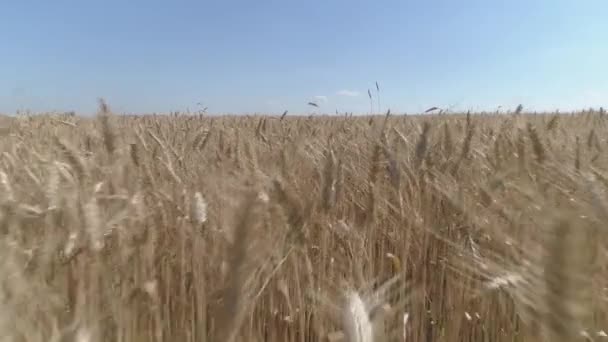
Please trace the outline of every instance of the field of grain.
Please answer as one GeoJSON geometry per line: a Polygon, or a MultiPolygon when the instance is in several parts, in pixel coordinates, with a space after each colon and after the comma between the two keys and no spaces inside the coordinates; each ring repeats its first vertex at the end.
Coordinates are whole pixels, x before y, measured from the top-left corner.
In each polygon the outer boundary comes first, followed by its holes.
{"type": "Polygon", "coordinates": [[[608,327],[607,221],[608,217],[608,118],[599,113],[345,117],[263,117],[151,116],[133,117],[114,115],[103,103],[96,119],[65,115],[40,115],[7,120],[0,134],[0,341],[286,341],[414,341],[548,341],[605,340],[608,327]]]}

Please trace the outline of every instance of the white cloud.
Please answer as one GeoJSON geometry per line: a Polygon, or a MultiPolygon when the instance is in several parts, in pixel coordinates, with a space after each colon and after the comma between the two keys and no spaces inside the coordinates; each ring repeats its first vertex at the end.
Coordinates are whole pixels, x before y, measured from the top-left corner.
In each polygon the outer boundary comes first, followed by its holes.
{"type": "Polygon", "coordinates": [[[323,103],[326,103],[328,101],[328,97],[323,95],[318,95],[313,97],[315,101],[323,103]]]}
{"type": "Polygon", "coordinates": [[[360,92],[357,91],[344,89],[337,92],[337,95],[351,97],[356,97],[360,95],[360,92]]]}
{"type": "Polygon", "coordinates": [[[280,102],[276,100],[267,100],[266,103],[267,106],[272,107],[276,107],[280,106],[280,102]]]}

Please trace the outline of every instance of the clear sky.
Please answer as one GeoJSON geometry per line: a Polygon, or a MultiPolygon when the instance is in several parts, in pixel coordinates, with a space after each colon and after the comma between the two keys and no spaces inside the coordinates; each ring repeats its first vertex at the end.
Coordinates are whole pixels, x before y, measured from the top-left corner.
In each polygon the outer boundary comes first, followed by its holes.
{"type": "Polygon", "coordinates": [[[320,103],[320,112],[351,111],[365,113],[370,110],[367,88],[376,96],[375,81],[380,84],[381,110],[416,112],[435,106],[466,110],[494,109],[498,106],[513,107],[522,102],[526,108],[546,109],[608,106],[608,0],[562,0],[410,0],[372,1],[321,0],[297,1],[283,0],[153,1],[129,0],[85,1],[55,1],[0,0],[0,112],[12,113],[18,110],[95,112],[98,97],[104,97],[116,112],[164,112],[172,110],[197,110],[199,101],[213,113],[311,112],[308,101],[320,103]]]}

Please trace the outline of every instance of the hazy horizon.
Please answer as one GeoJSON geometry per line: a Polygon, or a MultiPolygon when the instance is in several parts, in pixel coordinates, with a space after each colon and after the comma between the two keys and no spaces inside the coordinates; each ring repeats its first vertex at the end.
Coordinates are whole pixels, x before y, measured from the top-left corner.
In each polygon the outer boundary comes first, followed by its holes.
{"type": "MultiPolygon", "coordinates": [[[[393,116],[406,115],[433,115],[437,114],[446,115],[460,115],[468,113],[475,114],[502,115],[515,113],[516,106],[512,108],[496,108],[492,110],[443,110],[440,108],[428,112],[424,111],[413,112],[409,112],[388,110],[384,112],[341,112],[335,113],[312,110],[308,112],[293,112],[287,111],[286,115],[291,117],[298,116],[304,117],[313,116],[326,116],[330,117],[347,115],[355,117],[374,116],[384,116],[388,113],[393,116]]],[[[107,104],[109,109],[115,115],[141,116],[154,115],[165,116],[178,114],[179,115],[191,115],[193,116],[202,115],[210,117],[233,116],[281,116],[285,113],[267,112],[245,112],[241,113],[225,112],[206,112],[188,109],[184,110],[156,111],[146,112],[124,112],[118,111],[112,108],[111,104],[107,104]]],[[[33,111],[25,109],[12,112],[0,112],[0,115],[11,116],[26,115],[62,115],[71,114],[83,117],[91,117],[98,114],[99,110],[93,110],[89,112],[67,111],[33,111]]],[[[545,110],[537,110],[524,107],[522,114],[569,114],[585,112],[590,110],[599,111],[605,111],[605,107],[588,107],[563,110],[559,109],[545,110]]]]}

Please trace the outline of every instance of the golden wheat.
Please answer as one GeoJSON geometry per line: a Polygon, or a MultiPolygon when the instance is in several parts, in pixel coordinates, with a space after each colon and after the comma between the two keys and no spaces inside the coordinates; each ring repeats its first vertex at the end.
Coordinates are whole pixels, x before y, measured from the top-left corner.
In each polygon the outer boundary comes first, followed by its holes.
{"type": "Polygon", "coordinates": [[[45,115],[7,121],[0,141],[0,340],[13,341],[376,341],[572,341],[583,335],[595,340],[606,339],[607,233],[601,228],[608,215],[608,160],[603,153],[607,127],[604,114],[483,115],[470,113],[437,116],[331,117],[221,117],[162,115],[135,117],[113,115],[103,100],[96,119],[45,115]],[[587,148],[581,148],[580,136],[586,137],[587,148]]]}

